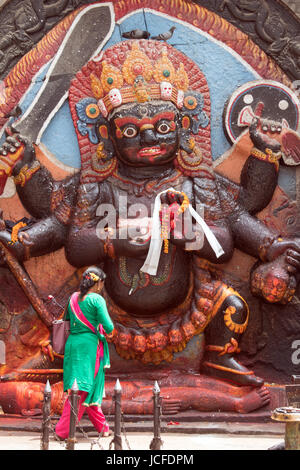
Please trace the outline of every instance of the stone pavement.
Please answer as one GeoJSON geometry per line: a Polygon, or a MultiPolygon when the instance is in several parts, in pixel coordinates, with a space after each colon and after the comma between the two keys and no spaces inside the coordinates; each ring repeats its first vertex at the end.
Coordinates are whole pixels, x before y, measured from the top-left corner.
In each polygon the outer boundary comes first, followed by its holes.
{"type": "MultiPolygon", "coordinates": [[[[271,447],[278,444],[284,440],[284,424],[267,420],[267,422],[247,422],[199,421],[189,420],[187,415],[178,417],[176,414],[176,419],[168,418],[161,421],[161,438],[163,442],[162,451],[177,451],[214,450],[267,450],[271,447]],[[177,421],[180,417],[181,421],[177,421]]],[[[41,416],[26,418],[15,415],[0,415],[0,450],[40,450],[41,434],[41,416]]],[[[122,443],[123,450],[131,451],[149,450],[153,435],[153,423],[150,417],[142,417],[138,419],[123,422],[122,443]]],[[[99,439],[93,428],[87,419],[83,419],[77,429],[75,450],[114,450],[113,436],[99,439]]],[[[53,430],[56,422],[55,416],[51,421],[52,432],[50,437],[49,450],[65,450],[65,443],[59,441],[55,438],[53,430]]],[[[113,418],[108,420],[113,431],[113,418]]]]}
{"type": "MultiPolygon", "coordinates": [[[[265,450],[277,444],[283,440],[283,434],[250,435],[224,434],[220,433],[194,434],[170,433],[160,435],[163,442],[162,450],[168,451],[213,450],[265,450]]],[[[13,431],[0,431],[0,450],[40,450],[40,432],[13,431]]],[[[127,432],[126,437],[122,436],[122,446],[124,451],[133,450],[148,450],[154,434],[147,432],[142,433],[132,432],[127,432]]],[[[77,441],[75,445],[75,450],[109,450],[112,439],[112,437],[96,439],[96,436],[87,438],[77,433],[77,441]]],[[[49,451],[54,450],[65,450],[65,443],[56,440],[51,436],[49,444],[49,451]]],[[[114,450],[113,444],[110,450],[114,450]]]]}

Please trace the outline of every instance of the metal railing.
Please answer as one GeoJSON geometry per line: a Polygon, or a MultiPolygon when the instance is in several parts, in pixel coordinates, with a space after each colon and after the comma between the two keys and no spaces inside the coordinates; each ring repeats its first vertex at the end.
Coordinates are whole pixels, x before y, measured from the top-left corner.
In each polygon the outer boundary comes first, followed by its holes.
{"type": "MultiPolygon", "coordinates": [[[[40,446],[40,450],[49,450],[51,434],[66,450],[75,450],[77,441],[76,436],[76,432],[80,432],[90,443],[90,450],[97,446],[102,450],[104,450],[101,440],[103,436],[104,427],[96,439],[91,439],[78,420],[78,413],[79,393],[77,382],[75,380],[68,398],[71,410],[70,416],[69,437],[64,441],[60,440],[56,434],[51,419],[51,397],[52,393],[49,381],[47,381],[44,391],[43,412],[42,427],[41,431],[40,446]]],[[[118,378],[114,388],[114,394],[112,398],[111,408],[108,415],[112,416],[112,409],[114,406],[114,434],[109,446],[110,451],[113,446],[115,450],[123,450],[123,443],[122,434],[128,450],[131,450],[126,431],[124,415],[122,408],[122,387],[118,378]]],[[[161,419],[162,401],[160,395],[160,390],[157,382],[155,382],[153,389],[153,438],[148,447],[152,450],[160,450],[163,445],[160,434],[161,428],[161,419]]]]}

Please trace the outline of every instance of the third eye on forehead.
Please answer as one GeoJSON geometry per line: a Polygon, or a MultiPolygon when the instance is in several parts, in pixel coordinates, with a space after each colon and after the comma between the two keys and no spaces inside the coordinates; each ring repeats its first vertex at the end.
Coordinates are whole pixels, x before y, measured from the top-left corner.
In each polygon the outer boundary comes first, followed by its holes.
{"type": "Polygon", "coordinates": [[[124,116],[115,116],[114,121],[116,128],[123,129],[128,127],[132,127],[137,129],[141,129],[147,126],[152,127],[156,127],[158,123],[164,123],[173,122],[174,124],[175,118],[175,114],[173,110],[163,110],[165,111],[158,112],[152,117],[143,117],[142,119],[137,116],[132,115],[132,114],[124,116]]]}
{"type": "Polygon", "coordinates": [[[116,112],[112,114],[111,118],[114,120],[119,117],[132,116],[139,119],[148,118],[153,118],[156,114],[165,112],[169,112],[171,111],[177,114],[177,108],[172,103],[166,102],[161,102],[159,103],[154,103],[127,105],[120,106],[116,112]]]}

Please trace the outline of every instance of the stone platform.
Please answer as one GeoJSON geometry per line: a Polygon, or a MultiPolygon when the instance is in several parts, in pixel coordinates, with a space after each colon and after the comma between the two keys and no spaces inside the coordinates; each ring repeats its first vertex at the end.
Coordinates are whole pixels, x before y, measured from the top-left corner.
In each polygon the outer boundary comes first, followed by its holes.
{"type": "MultiPolygon", "coordinates": [[[[196,413],[192,411],[170,416],[161,416],[161,433],[211,434],[218,433],[224,434],[257,435],[263,434],[278,435],[284,435],[284,423],[273,422],[269,412],[260,412],[242,415],[243,414],[223,413],[196,413]]],[[[0,430],[15,431],[40,432],[42,424],[42,415],[37,416],[27,417],[19,415],[14,415],[2,414],[0,417],[0,430]]],[[[153,417],[149,415],[136,416],[125,415],[123,420],[125,431],[132,432],[153,432],[153,417]]],[[[89,420],[84,417],[80,423],[80,428],[86,432],[93,432],[94,429],[89,420]]],[[[114,429],[114,416],[106,416],[112,430],[114,429]]],[[[54,427],[59,417],[57,416],[52,416],[52,426],[54,427]]]]}
{"type": "MultiPolygon", "coordinates": [[[[274,422],[271,418],[271,413],[275,409],[286,405],[286,401],[285,386],[274,384],[266,384],[270,391],[271,400],[269,405],[263,409],[258,411],[245,414],[225,412],[201,412],[192,410],[178,413],[173,415],[161,415],[161,433],[215,434],[266,435],[264,434],[277,435],[284,435],[284,423],[274,422]]],[[[13,414],[0,414],[0,430],[15,431],[40,432],[42,424],[42,415],[40,410],[36,410],[37,414],[34,416],[25,416],[13,414]]],[[[125,429],[129,432],[153,432],[153,415],[124,415],[123,420],[125,429]]],[[[80,424],[81,429],[89,433],[95,430],[87,418],[84,416],[80,424]]],[[[106,415],[107,420],[112,430],[114,429],[114,415],[106,415]]],[[[52,416],[52,425],[55,425],[60,416],[52,416]]]]}

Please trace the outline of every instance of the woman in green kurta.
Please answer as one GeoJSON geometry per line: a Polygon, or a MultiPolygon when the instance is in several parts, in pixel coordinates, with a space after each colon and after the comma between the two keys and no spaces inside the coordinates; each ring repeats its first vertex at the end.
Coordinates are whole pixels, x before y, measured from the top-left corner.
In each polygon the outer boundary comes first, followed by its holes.
{"type": "MultiPolygon", "coordinates": [[[[97,267],[91,267],[84,272],[80,286],[80,292],[73,293],[68,304],[65,318],[70,320],[70,334],[65,346],[64,363],[64,391],[71,389],[76,378],[79,391],[80,399],[78,411],[78,423],[86,408],[89,417],[97,430],[105,435],[111,434],[100,406],[102,401],[104,391],[105,369],[110,366],[108,345],[103,330],[109,335],[113,330],[113,324],[108,313],[105,300],[100,294],[104,286],[105,273],[97,267]]],[[[56,433],[59,438],[63,439],[67,438],[69,432],[70,410],[69,400],[67,398],[62,415],[56,427],[56,433]]]]}

